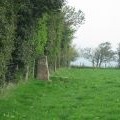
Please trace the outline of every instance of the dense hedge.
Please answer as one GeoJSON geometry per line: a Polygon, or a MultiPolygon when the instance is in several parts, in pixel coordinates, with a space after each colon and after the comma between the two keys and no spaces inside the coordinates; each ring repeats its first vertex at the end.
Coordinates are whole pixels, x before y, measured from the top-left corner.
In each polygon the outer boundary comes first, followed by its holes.
{"type": "Polygon", "coordinates": [[[64,66],[68,65],[72,57],[68,57],[68,53],[71,48],[71,42],[74,31],[71,26],[66,24],[65,15],[62,10],[61,8],[63,7],[64,1],[62,0],[7,0],[1,0],[0,3],[0,58],[0,86],[4,85],[4,83],[9,82],[16,82],[21,79],[25,79],[27,80],[30,76],[34,76],[35,62],[40,55],[46,55],[48,56],[49,66],[50,68],[55,70],[57,67],[64,66]]]}

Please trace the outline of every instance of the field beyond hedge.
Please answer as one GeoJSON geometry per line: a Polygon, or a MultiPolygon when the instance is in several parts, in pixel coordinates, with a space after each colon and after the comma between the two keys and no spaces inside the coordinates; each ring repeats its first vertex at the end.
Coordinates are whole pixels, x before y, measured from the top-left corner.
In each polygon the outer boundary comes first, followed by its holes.
{"type": "Polygon", "coordinates": [[[52,82],[48,82],[35,80],[30,80],[29,82],[22,84],[16,86],[18,87],[9,88],[3,93],[0,94],[0,120],[120,120],[120,70],[114,69],[61,69],[54,73],[51,77],[52,82]]]}

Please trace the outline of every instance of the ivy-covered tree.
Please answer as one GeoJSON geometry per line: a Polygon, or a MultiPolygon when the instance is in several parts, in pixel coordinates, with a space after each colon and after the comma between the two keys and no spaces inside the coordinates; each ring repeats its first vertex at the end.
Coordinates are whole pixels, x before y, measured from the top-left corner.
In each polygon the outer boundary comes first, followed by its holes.
{"type": "Polygon", "coordinates": [[[14,48],[14,39],[15,23],[14,25],[15,19],[14,13],[13,9],[14,11],[13,1],[11,0],[7,0],[3,1],[4,0],[0,1],[0,85],[3,85],[5,81],[7,69],[8,69],[9,62],[11,59],[11,55],[12,51],[14,48]]]}

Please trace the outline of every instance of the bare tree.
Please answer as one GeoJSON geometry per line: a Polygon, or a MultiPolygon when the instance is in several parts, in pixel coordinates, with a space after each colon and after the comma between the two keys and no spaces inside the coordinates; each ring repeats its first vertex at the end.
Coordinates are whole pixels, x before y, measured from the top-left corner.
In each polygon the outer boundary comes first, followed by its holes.
{"type": "Polygon", "coordinates": [[[101,67],[101,64],[104,63],[106,68],[106,64],[113,60],[114,58],[114,53],[111,46],[111,43],[107,42],[104,43],[102,43],[98,46],[99,50],[100,54],[99,52],[100,56],[99,67],[101,67]]]}
{"type": "Polygon", "coordinates": [[[95,53],[94,49],[90,48],[86,48],[82,50],[82,57],[83,57],[91,62],[93,67],[95,67],[95,53]]]}
{"type": "Polygon", "coordinates": [[[103,43],[101,43],[96,49],[86,48],[83,50],[83,57],[87,59],[92,63],[93,67],[101,67],[101,66],[104,62],[106,68],[107,63],[108,63],[114,59],[114,53],[111,46],[111,43],[107,42],[103,43]]]}
{"type": "Polygon", "coordinates": [[[71,26],[78,27],[82,24],[84,24],[85,18],[85,17],[84,13],[80,10],[76,11],[74,7],[68,6],[64,6],[62,10],[63,12],[66,23],[66,24],[71,26]]]}

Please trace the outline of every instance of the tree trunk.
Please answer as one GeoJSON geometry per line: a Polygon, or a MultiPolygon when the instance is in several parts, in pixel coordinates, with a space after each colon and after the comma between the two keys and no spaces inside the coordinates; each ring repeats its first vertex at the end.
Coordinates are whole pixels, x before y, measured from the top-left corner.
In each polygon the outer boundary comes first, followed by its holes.
{"type": "Polygon", "coordinates": [[[101,59],[99,63],[99,69],[101,67],[102,61],[101,59]]]}
{"type": "Polygon", "coordinates": [[[34,78],[35,76],[35,58],[33,61],[33,69],[32,72],[34,78]]]}
{"type": "Polygon", "coordinates": [[[25,80],[27,81],[29,77],[29,65],[26,65],[26,69],[25,80]]]}
{"type": "Polygon", "coordinates": [[[105,60],[105,69],[107,66],[107,62],[105,60]]]}
{"type": "Polygon", "coordinates": [[[57,68],[60,68],[60,54],[57,59],[57,68]]]}
{"type": "Polygon", "coordinates": [[[96,61],[92,60],[92,65],[93,69],[95,66],[95,62],[96,61]]]}
{"type": "Polygon", "coordinates": [[[56,70],[56,60],[55,58],[54,67],[54,73],[56,70]]]}

